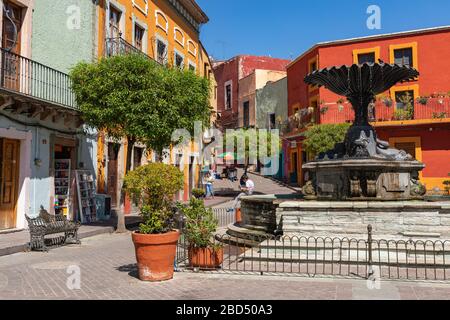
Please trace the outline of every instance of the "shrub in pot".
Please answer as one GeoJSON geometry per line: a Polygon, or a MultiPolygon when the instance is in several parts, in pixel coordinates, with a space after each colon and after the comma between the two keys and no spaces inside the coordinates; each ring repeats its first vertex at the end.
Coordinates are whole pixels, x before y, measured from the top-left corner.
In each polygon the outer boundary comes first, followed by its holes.
{"type": "Polygon", "coordinates": [[[195,188],[192,190],[192,194],[195,198],[199,199],[204,198],[206,194],[205,190],[197,188],[195,188]]]}
{"type": "Polygon", "coordinates": [[[214,233],[218,226],[218,221],[214,217],[212,210],[206,208],[203,201],[192,197],[188,205],[178,204],[179,209],[185,218],[185,234],[189,245],[188,252],[190,267],[197,267],[203,269],[211,269],[220,267],[223,261],[223,246],[214,242],[214,233]]]}
{"type": "Polygon", "coordinates": [[[177,243],[180,235],[178,230],[174,230],[174,220],[173,201],[175,193],[183,188],[183,174],[178,168],[161,163],[152,163],[128,172],[124,179],[124,188],[128,194],[130,194],[139,206],[143,222],[140,226],[139,231],[132,233],[132,239],[134,243],[139,274],[139,278],[144,281],[160,281],[173,279],[174,265],[177,243]]]}

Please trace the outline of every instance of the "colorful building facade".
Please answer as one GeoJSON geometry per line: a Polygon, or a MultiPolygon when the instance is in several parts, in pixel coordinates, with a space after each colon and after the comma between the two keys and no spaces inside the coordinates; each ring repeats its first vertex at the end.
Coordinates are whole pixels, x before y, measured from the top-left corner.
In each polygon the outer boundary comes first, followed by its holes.
{"type": "Polygon", "coordinates": [[[256,126],[255,111],[251,117],[249,101],[246,96],[254,95],[256,90],[260,88],[271,79],[278,80],[284,76],[277,76],[277,72],[284,72],[291,60],[276,59],[276,58],[241,55],[225,61],[219,61],[214,63],[214,72],[217,83],[217,111],[220,118],[219,122],[222,129],[233,129],[244,126],[244,115],[248,115],[248,126],[251,126],[250,121],[256,126]],[[273,71],[273,76],[266,71],[273,71]],[[258,79],[259,74],[262,80],[258,79]],[[258,70],[257,74],[254,70],[258,70]]]}
{"type": "MultiPolygon", "coordinates": [[[[65,22],[70,17],[65,13],[72,1],[41,1],[25,0],[9,1],[5,0],[0,3],[0,29],[2,40],[0,52],[2,63],[0,77],[0,229],[22,229],[26,227],[25,214],[36,217],[41,207],[52,213],[58,212],[75,219],[78,211],[74,172],[81,168],[85,169],[94,162],[92,157],[95,153],[95,139],[83,133],[82,122],[70,84],[69,76],[64,72],[77,62],[74,55],[65,61],[66,50],[77,41],[83,42],[84,38],[77,36],[88,34],[89,39],[95,35],[86,30],[70,29],[65,22]],[[57,41],[50,41],[50,30],[61,30],[61,26],[70,35],[71,40],[65,35],[57,41]],[[64,177],[60,166],[64,162],[64,177]],[[49,12],[53,13],[51,19],[47,16],[49,12]]],[[[94,57],[92,40],[87,54],[78,56],[90,60],[94,57]]],[[[95,12],[95,3],[82,1],[83,8],[95,12]]]]}
{"type": "MultiPolygon", "coordinates": [[[[200,41],[200,26],[210,20],[194,0],[100,0],[98,4],[100,9],[98,15],[98,57],[104,57],[135,52],[141,52],[162,65],[175,66],[183,69],[195,71],[199,76],[207,77],[212,80],[212,87],[215,88],[210,59],[200,41]]],[[[127,157],[127,141],[117,143],[101,133],[98,142],[97,163],[98,191],[111,195],[113,207],[120,205],[119,197],[125,171],[125,164],[127,157]]],[[[191,191],[198,183],[198,162],[199,146],[193,145],[181,150],[171,148],[170,155],[164,161],[171,164],[177,164],[178,154],[188,154],[190,159],[194,159],[194,164],[185,164],[184,169],[185,180],[184,189],[178,196],[179,200],[188,200],[191,191]]],[[[131,169],[147,162],[155,160],[155,155],[150,151],[145,150],[144,146],[136,144],[133,148],[131,169]]],[[[125,212],[130,212],[129,203],[125,205],[125,212]]]]}
{"type": "Polygon", "coordinates": [[[450,46],[442,45],[450,42],[450,26],[406,32],[322,43],[317,44],[295,60],[287,67],[288,83],[288,112],[291,120],[290,127],[285,137],[291,141],[288,156],[291,163],[289,173],[290,181],[302,185],[304,181],[302,165],[313,157],[303,150],[301,142],[304,138],[304,132],[309,125],[318,124],[352,122],[354,115],[349,103],[326,89],[306,85],[303,80],[306,75],[315,70],[338,65],[383,61],[387,63],[409,65],[417,69],[421,73],[417,80],[398,84],[385,94],[378,96],[371,110],[370,116],[380,138],[390,142],[393,147],[404,149],[427,166],[421,174],[421,180],[429,190],[438,189],[442,190],[444,181],[449,179],[450,169],[450,62],[447,58],[450,54],[450,46]]]}

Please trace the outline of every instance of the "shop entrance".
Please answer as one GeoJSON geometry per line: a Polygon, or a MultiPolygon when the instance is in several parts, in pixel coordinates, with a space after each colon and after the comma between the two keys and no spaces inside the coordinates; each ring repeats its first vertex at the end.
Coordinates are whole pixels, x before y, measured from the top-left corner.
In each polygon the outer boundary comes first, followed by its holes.
{"type": "Polygon", "coordinates": [[[118,204],[117,200],[118,178],[118,156],[120,148],[120,144],[114,143],[108,143],[108,154],[107,177],[107,194],[111,196],[111,205],[116,208],[118,204]]]}
{"type": "Polygon", "coordinates": [[[0,138],[0,168],[1,172],[0,181],[0,230],[7,229],[11,229],[16,227],[16,210],[18,195],[19,160],[19,155],[20,141],[0,138]]]}
{"type": "Polygon", "coordinates": [[[54,146],[54,170],[55,192],[55,202],[54,204],[55,214],[60,214],[68,216],[72,208],[70,208],[71,204],[71,199],[74,199],[75,192],[74,187],[74,177],[73,173],[75,169],[76,157],[75,147],[76,141],[57,137],[54,146]]]}

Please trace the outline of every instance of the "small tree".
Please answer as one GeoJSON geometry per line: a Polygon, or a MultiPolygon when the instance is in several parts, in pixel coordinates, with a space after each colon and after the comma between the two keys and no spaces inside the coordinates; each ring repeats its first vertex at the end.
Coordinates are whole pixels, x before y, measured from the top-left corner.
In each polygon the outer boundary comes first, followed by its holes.
{"type": "MultiPolygon", "coordinates": [[[[127,140],[126,173],[131,169],[131,157],[133,145],[138,141],[146,145],[150,149],[161,155],[164,149],[170,146],[172,134],[177,128],[186,129],[193,133],[194,121],[201,121],[204,125],[208,123],[211,110],[209,102],[209,81],[203,78],[198,77],[192,72],[166,68],[142,55],[135,54],[102,59],[95,63],[80,63],[71,72],[72,86],[84,120],[90,126],[107,133],[110,137],[127,140]]],[[[122,232],[126,231],[124,216],[119,209],[117,231],[122,232]]],[[[122,191],[121,198],[122,203],[125,195],[122,191]]]]}
{"type": "Polygon", "coordinates": [[[124,188],[133,198],[139,204],[140,210],[144,223],[140,225],[140,232],[144,234],[151,234],[164,233],[170,231],[173,226],[173,215],[172,204],[175,193],[183,188],[183,174],[179,169],[173,166],[160,163],[151,163],[128,172],[124,179],[124,188]]]}
{"type": "Polygon", "coordinates": [[[347,122],[343,124],[332,124],[316,125],[309,128],[308,129],[305,134],[306,138],[303,142],[306,151],[314,155],[331,150],[335,145],[335,144],[343,142],[346,134],[350,126],[347,122]]]}

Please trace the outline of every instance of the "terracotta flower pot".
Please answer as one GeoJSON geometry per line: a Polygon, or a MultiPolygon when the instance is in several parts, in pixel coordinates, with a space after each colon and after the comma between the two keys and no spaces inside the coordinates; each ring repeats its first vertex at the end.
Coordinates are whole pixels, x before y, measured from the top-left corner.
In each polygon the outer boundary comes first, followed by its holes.
{"type": "Polygon", "coordinates": [[[197,267],[203,269],[214,269],[220,267],[223,261],[223,248],[215,250],[212,248],[198,248],[190,247],[188,251],[190,266],[193,267],[197,267]]]}
{"type": "Polygon", "coordinates": [[[235,217],[236,223],[238,223],[242,222],[242,220],[241,209],[239,208],[238,207],[235,211],[235,217]]]}
{"type": "Polygon", "coordinates": [[[139,279],[143,281],[162,281],[172,279],[173,277],[177,243],[180,235],[178,231],[173,231],[168,233],[151,235],[136,233],[137,232],[132,233],[132,239],[135,246],[136,257],[139,273],[139,279]]]}

